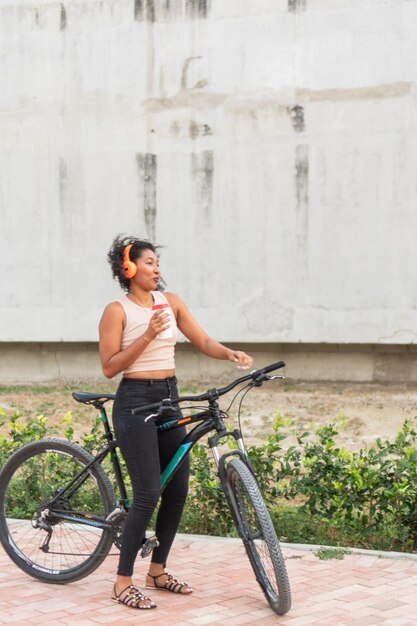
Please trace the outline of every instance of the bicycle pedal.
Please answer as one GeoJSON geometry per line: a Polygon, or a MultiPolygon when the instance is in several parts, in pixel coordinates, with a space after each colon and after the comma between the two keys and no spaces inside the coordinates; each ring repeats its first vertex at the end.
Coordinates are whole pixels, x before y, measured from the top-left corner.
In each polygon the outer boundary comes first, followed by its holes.
{"type": "Polygon", "coordinates": [[[156,537],[152,537],[147,539],[146,540],[141,549],[140,554],[142,558],[145,558],[150,555],[153,550],[159,546],[159,542],[156,537]]]}

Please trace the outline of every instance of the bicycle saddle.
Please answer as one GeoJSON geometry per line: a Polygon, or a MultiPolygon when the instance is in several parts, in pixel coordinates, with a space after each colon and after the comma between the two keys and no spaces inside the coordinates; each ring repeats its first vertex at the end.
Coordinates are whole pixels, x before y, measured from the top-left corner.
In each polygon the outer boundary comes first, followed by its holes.
{"type": "Polygon", "coordinates": [[[78,402],[89,404],[99,403],[102,404],[110,400],[114,400],[116,394],[94,393],[82,391],[72,392],[72,397],[78,402]]]}

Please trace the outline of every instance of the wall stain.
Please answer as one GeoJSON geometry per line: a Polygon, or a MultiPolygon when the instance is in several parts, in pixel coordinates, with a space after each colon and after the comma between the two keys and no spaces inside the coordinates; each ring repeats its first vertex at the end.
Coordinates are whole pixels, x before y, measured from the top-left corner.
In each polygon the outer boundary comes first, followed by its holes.
{"type": "Polygon", "coordinates": [[[295,172],[296,176],[297,207],[299,210],[308,205],[308,189],[309,167],[309,162],[308,145],[304,144],[299,144],[296,148],[295,172]]]}
{"type": "Polygon", "coordinates": [[[142,21],[144,18],[144,2],[146,2],[146,0],[134,0],[134,19],[137,21],[142,21]]]}
{"type": "Polygon", "coordinates": [[[203,151],[203,152],[191,154],[191,172],[192,180],[195,186],[196,194],[196,199],[202,210],[204,218],[208,223],[211,219],[212,211],[213,190],[214,168],[214,160],[212,151],[203,151]]]}
{"type": "Polygon", "coordinates": [[[303,132],[305,129],[304,108],[299,105],[293,105],[295,106],[288,107],[287,110],[290,116],[294,130],[297,132],[303,132]]]}
{"type": "Polygon", "coordinates": [[[172,122],[170,128],[170,132],[174,137],[178,137],[178,136],[180,132],[180,124],[176,120],[172,122]]]}
{"type": "Polygon", "coordinates": [[[289,12],[297,12],[301,11],[306,10],[306,0],[288,0],[288,8],[289,12]]]}
{"type": "Polygon", "coordinates": [[[137,21],[147,21],[151,23],[158,22],[174,22],[186,19],[206,19],[209,15],[211,0],[134,0],[134,19],[137,21]]]}
{"type": "Polygon", "coordinates": [[[186,0],[186,13],[187,17],[192,18],[208,18],[209,6],[210,0],[186,0]]]}
{"type": "Polygon", "coordinates": [[[199,137],[204,137],[213,135],[212,128],[207,124],[200,124],[193,120],[186,121],[186,120],[181,121],[175,120],[169,125],[169,132],[171,136],[178,138],[191,138],[193,141],[199,137]]]}
{"type": "Polygon", "coordinates": [[[198,91],[181,90],[178,94],[169,98],[164,97],[158,98],[148,98],[144,103],[145,113],[156,113],[171,110],[180,109],[188,107],[198,110],[202,108],[216,108],[223,105],[228,96],[227,94],[217,93],[209,93],[198,91]]]}
{"type": "Polygon", "coordinates": [[[200,124],[193,120],[186,121],[182,121],[174,120],[169,127],[169,131],[172,136],[180,138],[186,138],[190,137],[193,141],[199,137],[203,137],[207,136],[212,135],[212,131],[211,127],[207,124],[200,124]]]}
{"type": "Polygon", "coordinates": [[[149,153],[137,153],[136,159],[139,175],[141,201],[146,228],[146,235],[151,241],[155,241],[156,227],[157,203],[157,155],[149,153]]]}
{"type": "Polygon", "coordinates": [[[412,82],[400,81],[395,83],[383,84],[367,87],[326,89],[318,90],[303,88],[297,90],[297,100],[305,103],[312,102],[330,101],[334,102],[341,101],[347,101],[381,99],[396,97],[402,97],[411,93],[413,86],[412,82]]]}
{"type": "Polygon", "coordinates": [[[296,207],[296,234],[297,254],[298,274],[300,281],[306,280],[308,269],[308,241],[309,219],[308,210],[309,212],[309,147],[305,144],[296,145],[295,164],[296,207]]]}
{"type": "Polygon", "coordinates": [[[192,120],[189,123],[189,134],[191,138],[191,139],[195,140],[197,137],[201,136],[205,136],[212,135],[211,127],[207,124],[199,124],[192,120]]]}
{"type": "Polygon", "coordinates": [[[290,113],[294,106],[286,106],[286,102],[298,102],[300,107],[311,102],[318,102],[325,101],[332,102],[376,100],[383,100],[387,98],[398,98],[413,94],[414,84],[408,81],[401,81],[397,82],[366,87],[325,89],[318,89],[300,88],[295,91],[278,90],[272,95],[265,98],[258,94],[256,98],[245,98],[228,93],[220,93],[189,89],[180,89],[178,93],[171,97],[164,97],[148,98],[144,103],[146,113],[156,113],[174,109],[190,108],[197,111],[202,108],[209,109],[223,106],[232,111],[242,113],[265,111],[290,113]]]}
{"type": "MultiPolygon", "coordinates": [[[[201,56],[189,56],[184,62],[182,67],[181,78],[181,89],[185,90],[191,87],[188,86],[188,73],[189,67],[192,61],[201,59],[201,56]]],[[[206,83],[207,85],[207,81],[197,81],[199,82],[191,88],[198,88],[202,82],[206,83]]]]}
{"type": "Polygon", "coordinates": [[[65,211],[66,205],[66,198],[67,184],[68,170],[67,163],[65,159],[61,157],[59,160],[59,193],[60,207],[61,211],[65,211]]]}
{"type": "Polygon", "coordinates": [[[64,31],[66,29],[67,23],[67,15],[65,7],[63,3],[61,3],[60,16],[60,31],[64,31]]]}
{"type": "Polygon", "coordinates": [[[147,21],[151,23],[155,22],[155,9],[154,0],[134,0],[134,17],[136,21],[147,21]]]}

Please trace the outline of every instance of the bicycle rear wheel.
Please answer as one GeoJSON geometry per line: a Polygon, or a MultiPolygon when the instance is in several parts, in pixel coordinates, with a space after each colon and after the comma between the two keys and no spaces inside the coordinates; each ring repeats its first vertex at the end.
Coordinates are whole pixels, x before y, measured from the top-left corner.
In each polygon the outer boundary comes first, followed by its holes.
{"type": "Polygon", "coordinates": [[[112,544],[113,536],[111,528],[101,528],[107,516],[116,507],[112,486],[102,467],[96,463],[87,470],[66,493],[64,488],[93,460],[92,456],[76,444],[58,439],[49,439],[29,443],[15,452],[4,466],[0,474],[0,540],[7,554],[23,571],[37,579],[51,583],[64,583],[77,580],[86,576],[96,569],[106,557],[112,544]]]}
{"type": "Polygon", "coordinates": [[[229,461],[226,467],[226,478],[229,496],[229,504],[240,536],[244,544],[257,581],[261,587],[270,606],[276,613],[282,615],[288,612],[291,606],[291,592],[285,563],[274,527],[255,478],[246,464],[241,459],[234,459],[229,461]]]}

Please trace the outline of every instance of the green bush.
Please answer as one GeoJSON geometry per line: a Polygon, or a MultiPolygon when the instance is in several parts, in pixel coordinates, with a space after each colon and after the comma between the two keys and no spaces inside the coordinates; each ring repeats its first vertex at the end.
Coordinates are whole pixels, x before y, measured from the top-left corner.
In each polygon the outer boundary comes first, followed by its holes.
{"type": "Polygon", "coordinates": [[[180,527],[181,532],[200,534],[207,534],[223,536],[233,533],[233,526],[224,495],[215,472],[214,461],[211,457],[211,453],[207,445],[195,444],[190,459],[190,483],[189,496],[180,527]]]}
{"type": "Polygon", "coordinates": [[[9,429],[8,433],[0,435],[0,469],[12,453],[18,448],[31,441],[41,439],[48,436],[47,418],[41,415],[27,418],[26,421],[21,421],[18,411],[11,416],[6,418],[6,413],[0,408],[0,428],[7,424],[9,429]]]}
{"type": "Polygon", "coordinates": [[[411,549],[417,547],[417,516],[415,510],[417,494],[417,460],[415,420],[406,420],[393,441],[377,439],[372,446],[353,453],[336,444],[338,424],[334,423],[317,428],[314,438],[307,433],[297,435],[297,445],[290,448],[278,463],[275,476],[282,495],[287,499],[302,498],[301,510],[316,519],[336,537],[354,536],[358,544],[365,545],[379,543],[386,548],[411,549]]]}
{"type": "MultiPolygon", "coordinates": [[[[417,516],[415,504],[417,500],[417,460],[415,420],[406,420],[393,441],[377,439],[373,445],[356,452],[350,452],[335,443],[344,421],[334,422],[317,428],[315,432],[295,433],[297,443],[283,451],[282,442],[287,437],[280,432],[285,424],[278,416],[272,434],[268,436],[264,445],[248,447],[250,459],[280,538],[285,541],[314,543],[382,549],[413,550],[417,549],[417,516]]],[[[218,484],[214,479],[212,463],[207,456],[207,448],[202,445],[193,461],[193,481],[184,518],[188,532],[208,532],[218,534],[235,534],[218,484]]]]}

